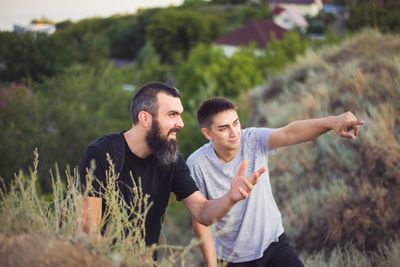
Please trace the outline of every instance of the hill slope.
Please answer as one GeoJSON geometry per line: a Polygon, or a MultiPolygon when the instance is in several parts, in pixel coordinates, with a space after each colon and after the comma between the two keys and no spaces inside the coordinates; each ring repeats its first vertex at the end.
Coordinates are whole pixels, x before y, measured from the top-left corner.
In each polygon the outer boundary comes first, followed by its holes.
{"type": "Polygon", "coordinates": [[[328,250],[349,243],[354,243],[358,249],[371,251],[377,249],[379,245],[393,239],[400,230],[400,126],[400,36],[386,35],[370,30],[365,31],[339,46],[325,49],[317,54],[309,53],[283,75],[273,80],[264,88],[255,91],[252,96],[252,108],[251,124],[272,127],[280,127],[293,120],[339,114],[348,110],[352,111],[361,119],[367,121],[361,130],[360,138],[355,141],[341,139],[331,132],[314,141],[281,150],[276,156],[270,157],[270,168],[274,192],[283,215],[286,230],[294,239],[298,249],[310,251],[328,250]]]}

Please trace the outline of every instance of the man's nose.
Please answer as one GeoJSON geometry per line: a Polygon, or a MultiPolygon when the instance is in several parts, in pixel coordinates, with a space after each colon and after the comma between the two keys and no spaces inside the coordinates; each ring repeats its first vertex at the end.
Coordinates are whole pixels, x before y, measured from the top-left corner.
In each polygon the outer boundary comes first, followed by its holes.
{"type": "Polygon", "coordinates": [[[183,128],[184,127],[184,123],[182,117],[180,116],[178,116],[178,119],[176,123],[176,127],[183,128]]]}
{"type": "Polygon", "coordinates": [[[236,131],[232,128],[229,129],[230,132],[229,133],[230,137],[236,137],[236,131]]]}

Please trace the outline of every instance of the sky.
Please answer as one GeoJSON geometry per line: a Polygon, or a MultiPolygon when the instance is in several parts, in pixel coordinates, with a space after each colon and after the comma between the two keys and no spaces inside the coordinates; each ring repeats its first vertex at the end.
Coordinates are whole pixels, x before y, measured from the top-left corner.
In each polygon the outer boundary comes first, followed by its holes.
{"type": "Polygon", "coordinates": [[[45,17],[53,21],[58,22],[69,19],[75,21],[85,18],[97,16],[106,17],[116,14],[134,14],[138,8],[161,7],[165,7],[171,5],[179,5],[183,3],[183,0],[144,0],[140,1],[134,0],[0,0],[0,31],[13,30],[13,23],[24,25],[28,25],[33,18],[38,18],[45,17]]]}

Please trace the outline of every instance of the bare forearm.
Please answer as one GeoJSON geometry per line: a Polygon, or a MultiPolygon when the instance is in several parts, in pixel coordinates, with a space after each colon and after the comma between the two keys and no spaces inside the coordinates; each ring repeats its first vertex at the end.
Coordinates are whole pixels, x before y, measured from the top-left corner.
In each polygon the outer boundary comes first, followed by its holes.
{"type": "Polygon", "coordinates": [[[206,201],[203,206],[201,210],[197,219],[200,223],[206,226],[208,226],[221,219],[233,206],[236,202],[230,199],[228,194],[227,194],[222,197],[218,199],[210,200],[206,201]]]}
{"type": "Polygon", "coordinates": [[[215,248],[212,230],[208,227],[198,223],[193,217],[192,219],[192,223],[193,229],[196,235],[200,242],[200,248],[204,259],[205,265],[205,266],[210,267],[217,267],[217,261],[215,248]]]}
{"type": "Polygon", "coordinates": [[[101,212],[102,206],[101,208],[102,203],[100,198],[88,197],[86,197],[82,199],[82,215],[81,220],[79,224],[79,230],[87,235],[91,235],[97,232],[98,229],[101,221],[101,212]]]}
{"type": "Polygon", "coordinates": [[[295,121],[290,123],[284,127],[289,141],[289,145],[300,143],[312,140],[327,132],[332,129],[334,121],[334,117],[331,116],[327,117],[314,119],[304,120],[295,121]]]}
{"type": "Polygon", "coordinates": [[[364,124],[364,121],[358,119],[352,112],[348,111],[339,115],[321,118],[295,121],[290,123],[284,127],[274,130],[271,134],[269,140],[269,148],[272,149],[296,144],[312,140],[325,133],[330,130],[334,130],[337,135],[341,137],[356,139],[359,133],[360,125],[364,124]]]}

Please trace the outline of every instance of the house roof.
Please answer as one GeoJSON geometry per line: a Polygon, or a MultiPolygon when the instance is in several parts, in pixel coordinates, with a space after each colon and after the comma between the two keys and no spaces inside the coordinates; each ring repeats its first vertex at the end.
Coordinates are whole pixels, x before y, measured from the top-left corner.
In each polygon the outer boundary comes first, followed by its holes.
{"type": "Polygon", "coordinates": [[[272,13],[274,16],[278,15],[285,10],[285,9],[281,7],[278,5],[274,7],[272,11],[272,13]]]}
{"type": "Polygon", "coordinates": [[[254,43],[260,48],[264,48],[274,38],[278,39],[282,39],[286,30],[279,26],[275,24],[270,20],[261,20],[252,22],[236,30],[221,37],[213,42],[220,45],[228,45],[237,46],[248,45],[254,43]]]}
{"type": "Polygon", "coordinates": [[[314,0],[269,0],[270,4],[306,4],[310,5],[308,4],[312,4],[316,1],[314,0]]]}

